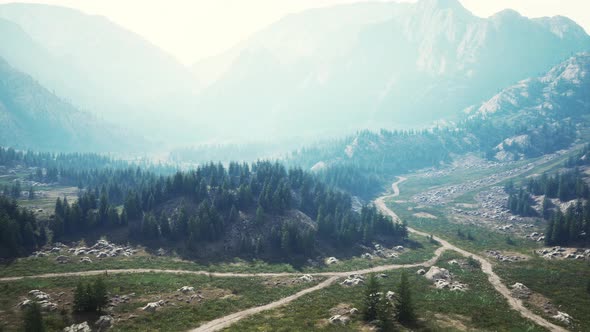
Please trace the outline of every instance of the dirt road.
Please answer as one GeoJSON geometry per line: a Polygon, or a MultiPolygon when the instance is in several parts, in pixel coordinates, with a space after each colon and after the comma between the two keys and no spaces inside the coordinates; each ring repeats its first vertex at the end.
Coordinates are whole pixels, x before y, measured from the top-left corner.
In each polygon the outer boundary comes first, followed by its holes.
{"type": "MultiPolygon", "coordinates": [[[[544,318],[534,313],[523,305],[522,301],[511,296],[511,293],[507,286],[502,283],[501,279],[493,270],[492,265],[487,259],[457,247],[438,237],[432,237],[442,245],[441,249],[452,250],[457,252],[466,257],[472,257],[481,263],[482,271],[488,276],[488,280],[498,292],[506,298],[510,306],[524,317],[552,331],[564,332],[568,331],[564,328],[548,321],[544,318]]],[[[399,180],[392,185],[393,190],[393,194],[391,195],[378,198],[375,202],[377,206],[383,213],[388,215],[396,220],[400,220],[398,216],[386,206],[383,199],[399,196],[399,185],[407,179],[399,176],[399,180]]],[[[429,234],[408,227],[408,231],[415,234],[423,236],[429,236],[429,234]]]]}

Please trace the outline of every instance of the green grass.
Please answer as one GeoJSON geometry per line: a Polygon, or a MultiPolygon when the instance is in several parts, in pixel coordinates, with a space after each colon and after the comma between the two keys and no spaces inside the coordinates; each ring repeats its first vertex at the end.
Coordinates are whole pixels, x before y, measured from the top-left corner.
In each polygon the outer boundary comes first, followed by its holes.
{"type": "MultiPolygon", "coordinates": [[[[111,294],[125,295],[135,293],[129,304],[121,304],[113,309],[114,316],[126,318],[131,314],[139,316],[132,320],[122,320],[115,325],[113,331],[174,331],[197,327],[202,323],[240,310],[265,304],[287,296],[305,288],[312,286],[316,283],[300,283],[276,286],[266,286],[263,278],[221,278],[204,276],[178,275],[148,273],[144,274],[110,275],[104,279],[111,294]],[[231,295],[225,298],[206,299],[199,303],[187,304],[181,301],[175,306],[167,305],[152,314],[142,312],[139,308],[150,302],[156,301],[163,295],[163,299],[176,295],[176,289],[186,285],[194,286],[196,290],[220,289],[231,295]]],[[[0,315],[7,331],[17,330],[20,323],[20,310],[13,307],[32,289],[38,289],[52,294],[61,290],[71,295],[79,279],[91,280],[95,277],[56,278],[37,280],[24,280],[0,284],[0,315]]],[[[60,330],[64,325],[59,313],[45,315],[46,320],[51,326],[50,330],[60,330]]],[[[93,323],[98,317],[77,317],[93,323]]]]}
{"type": "Polygon", "coordinates": [[[590,280],[590,265],[586,262],[567,260],[559,260],[550,261],[537,257],[530,260],[516,263],[506,263],[498,264],[495,268],[496,273],[509,285],[519,282],[524,284],[532,290],[545,296],[562,311],[567,313],[574,318],[574,324],[570,329],[574,331],[590,331],[590,294],[587,290],[587,285],[590,280]]]}
{"type": "Polygon", "coordinates": [[[94,263],[88,264],[79,262],[79,257],[73,255],[71,263],[63,264],[59,264],[55,262],[56,255],[49,255],[51,256],[40,258],[20,258],[8,264],[0,265],[0,277],[21,276],[29,276],[47,273],[59,273],[74,272],[96,270],[132,269],[136,268],[155,269],[172,269],[197,271],[249,273],[266,272],[298,272],[290,264],[272,264],[257,260],[251,261],[247,261],[236,259],[231,262],[208,265],[199,264],[194,262],[184,261],[168,257],[146,256],[140,256],[105,258],[101,260],[91,257],[94,263]]]}
{"type": "Polygon", "coordinates": [[[328,272],[339,272],[359,270],[365,269],[377,266],[397,264],[409,264],[423,262],[433,257],[435,251],[440,245],[431,243],[424,237],[411,234],[409,237],[410,242],[403,243],[407,250],[400,254],[398,258],[382,258],[374,257],[372,260],[356,257],[350,259],[342,260],[337,264],[326,266],[319,268],[307,267],[303,268],[303,272],[307,273],[328,272]]]}
{"type": "Polygon", "coordinates": [[[224,263],[216,263],[208,265],[167,257],[140,255],[128,257],[112,257],[97,259],[91,256],[93,263],[89,264],[79,262],[80,256],[72,256],[69,264],[58,264],[55,260],[56,254],[38,258],[21,258],[7,264],[0,265],[0,277],[21,276],[29,276],[47,273],[60,273],[99,270],[131,269],[135,268],[154,269],[172,269],[196,271],[223,272],[233,272],[237,273],[288,272],[294,273],[301,272],[307,273],[337,271],[349,271],[363,269],[379,265],[416,263],[429,260],[438,246],[428,242],[424,237],[410,235],[410,242],[404,244],[409,248],[397,258],[367,260],[359,257],[341,260],[339,264],[317,268],[305,267],[298,269],[287,263],[269,263],[259,260],[248,261],[239,259],[224,263]]]}
{"type": "Polygon", "coordinates": [[[481,252],[488,249],[505,250],[525,253],[530,254],[531,250],[539,248],[541,244],[522,238],[512,236],[513,244],[508,244],[506,240],[507,235],[495,232],[483,226],[459,224],[451,222],[447,217],[443,207],[439,208],[423,208],[418,211],[430,213],[438,218],[436,219],[419,218],[412,215],[419,210],[408,211],[407,208],[410,205],[391,202],[387,202],[387,205],[412,227],[422,231],[436,235],[454,244],[463,249],[475,252],[481,252]],[[465,237],[461,237],[456,233],[459,228],[463,234],[472,234],[473,240],[469,240],[465,237]]]}
{"type": "MultiPolygon", "coordinates": [[[[460,258],[456,253],[445,253],[438,265],[449,269],[459,281],[468,284],[470,289],[464,293],[435,289],[424,277],[416,275],[416,269],[407,269],[413,298],[420,323],[409,328],[415,331],[437,331],[452,330],[438,324],[436,314],[452,317],[461,317],[462,322],[468,328],[480,331],[545,331],[523,318],[516,312],[510,309],[506,301],[487,281],[487,276],[477,269],[467,268],[463,270],[455,265],[448,265],[446,261],[460,258]]],[[[239,322],[226,330],[231,331],[349,331],[358,330],[363,324],[360,314],[352,317],[351,323],[345,327],[327,324],[321,321],[330,318],[330,309],[342,303],[349,304],[353,307],[361,309],[364,287],[344,287],[337,284],[324,289],[304,296],[285,307],[256,315],[239,322]]],[[[400,278],[400,270],[388,272],[389,278],[380,279],[384,291],[395,290],[400,278]]]]}

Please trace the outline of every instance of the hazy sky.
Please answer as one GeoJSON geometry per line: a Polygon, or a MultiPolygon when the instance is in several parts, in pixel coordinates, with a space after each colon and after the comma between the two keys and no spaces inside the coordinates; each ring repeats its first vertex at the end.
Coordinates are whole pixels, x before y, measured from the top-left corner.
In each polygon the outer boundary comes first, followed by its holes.
{"type": "MultiPolygon", "coordinates": [[[[341,3],[360,2],[356,0],[34,0],[28,1],[0,0],[0,3],[19,2],[35,2],[66,6],[76,8],[88,13],[106,16],[115,22],[141,35],[170,53],[186,64],[190,64],[199,59],[220,53],[285,15],[309,8],[327,6],[341,3]]],[[[486,17],[506,8],[515,9],[525,16],[532,17],[563,15],[572,18],[590,32],[590,0],[460,0],[463,5],[476,15],[486,17]]],[[[412,2],[412,0],[399,0],[412,2]]]]}

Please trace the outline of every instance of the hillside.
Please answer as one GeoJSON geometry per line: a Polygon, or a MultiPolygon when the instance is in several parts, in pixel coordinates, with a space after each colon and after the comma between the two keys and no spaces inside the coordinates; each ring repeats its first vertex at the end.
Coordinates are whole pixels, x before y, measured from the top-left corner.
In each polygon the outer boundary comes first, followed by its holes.
{"type": "Polygon", "coordinates": [[[590,77],[590,54],[581,52],[552,68],[542,76],[525,80],[503,90],[484,103],[468,107],[456,123],[447,123],[427,130],[389,131],[383,129],[379,131],[362,131],[342,139],[329,141],[297,151],[291,155],[290,162],[314,171],[326,182],[368,198],[380,192],[391,176],[427,167],[435,167],[452,162],[455,157],[468,153],[477,153],[491,160],[506,162],[541,156],[569,146],[588,128],[590,77]]]}
{"type": "Polygon", "coordinates": [[[339,135],[363,128],[402,127],[408,125],[423,125],[442,118],[455,118],[462,109],[490,98],[499,90],[520,80],[545,72],[573,53],[590,50],[590,37],[575,22],[563,17],[528,19],[513,11],[504,11],[486,19],[474,16],[457,1],[423,0],[413,4],[385,3],[362,3],[310,10],[285,17],[223,55],[194,66],[197,77],[211,76],[211,85],[200,94],[199,109],[210,113],[214,108],[220,119],[231,119],[230,123],[219,121],[224,127],[231,126],[233,135],[248,132],[260,137],[271,135],[278,137],[288,136],[339,135]],[[219,68],[216,74],[210,73],[214,67],[219,68]]]}
{"type": "MultiPolygon", "coordinates": [[[[117,122],[144,134],[158,135],[174,123],[179,116],[195,109],[191,106],[195,81],[189,71],[171,56],[137,35],[100,16],[88,15],[76,10],[63,7],[37,4],[0,4],[0,37],[5,42],[0,48],[0,55],[21,71],[30,75],[48,89],[65,98],[77,107],[113,122],[117,122]]],[[[177,138],[170,135],[170,140],[177,138]]]]}
{"type": "Polygon", "coordinates": [[[539,131],[565,122],[577,127],[577,130],[587,128],[590,109],[590,53],[583,53],[572,57],[553,68],[543,76],[527,79],[503,90],[489,100],[478,106],[471,107],[466,110],[470,120],[481,121],[492,123],[497,127],[513,124],[536,129],[511,137],[507,137],[495,147],[495,158],[502,160],[511,160],[523,158],[524,154],[537,155],[552,152],[543,148],[546,136],[539,131]]]}
{"type": "Polygon", "coordinates": [[[67,102],[61,99],[40,85],[31,77],[14,69],[0,57],[0,124],[2,128],[0,132],[0,145],[9,146],[25,149],[32,149],[56,151],[125,151],[137,145],[141,141],[136,137],[126,134],[120,129],[79,110],[67,102]]]}

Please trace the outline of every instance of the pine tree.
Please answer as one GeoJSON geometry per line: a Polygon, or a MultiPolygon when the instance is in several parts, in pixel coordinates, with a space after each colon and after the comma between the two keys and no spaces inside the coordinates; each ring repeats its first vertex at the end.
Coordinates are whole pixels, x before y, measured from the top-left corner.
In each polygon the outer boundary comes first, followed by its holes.
{"type": "Polygon", "coordinates": [[[40,306],[37,302],[33,302],[30,306],[27,307],[23,317],[24,325],[24,332],[44,332],[45,328],[43,320],[40,306]]]}
{"type": "Polygon", "coordinates": [[[363,317],[365,321],[369,322],[373,321],[377,319],[380,305],[380,285],[377,279],[373,273],[369,277],[365,291],[363,310],[363,317]]]}
{"type": "Polygon", "coordinates": [[[413,305],[410,287],[406,271],[402,271],[401,280],[398,289],[398,301],[397,310],[398,320],[402,323],[410,323],[414,322],[416,318],[413,305]]]}
{"type": "Polygon", "coordinates": [[[107,290],[103,279],[99,277],[95,281],[93,285],[92,290],[93,304],[96,311],[101,312],[104,307],[108,304],[107,290]]]}
{"type": "Polygon", "coordinates": [[[90,297],[87,291],[87,287],[81,282],[79,282],[76,287],[76,289],[74,295],[74,303],[73,305],[74,311],[79,312],[83,312],[88,311],[88,309],[90,305],[90,297]]]}

